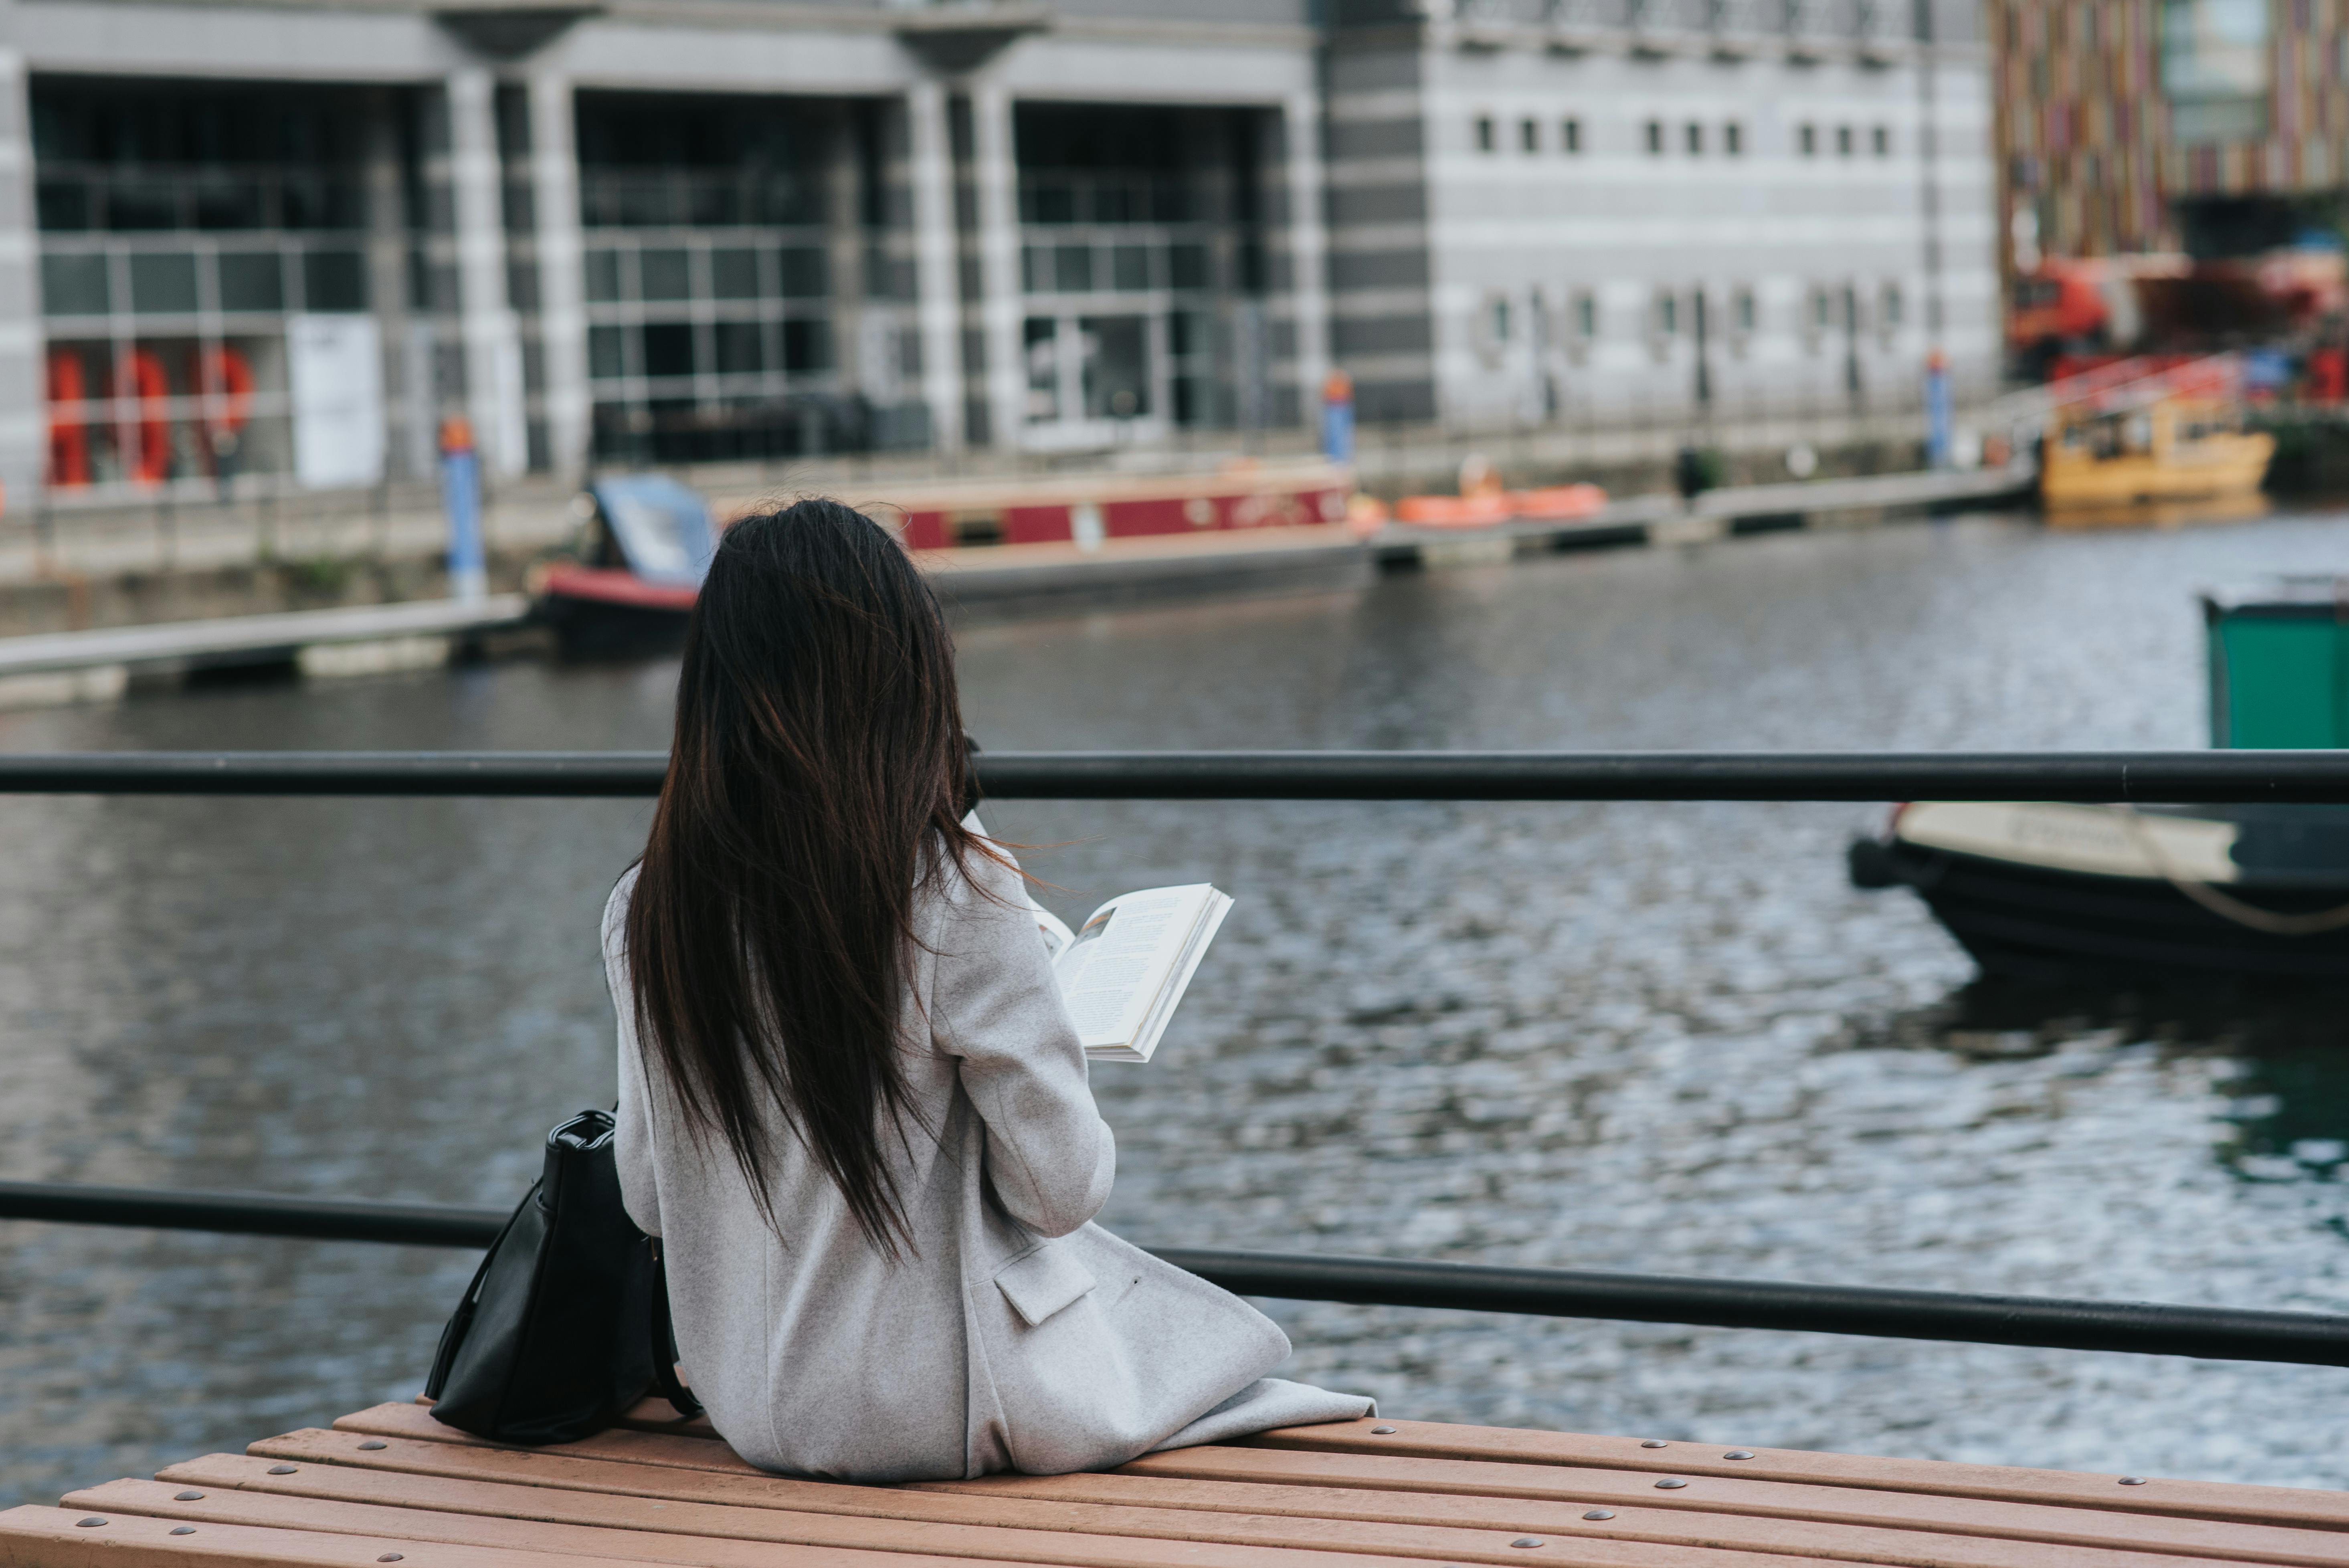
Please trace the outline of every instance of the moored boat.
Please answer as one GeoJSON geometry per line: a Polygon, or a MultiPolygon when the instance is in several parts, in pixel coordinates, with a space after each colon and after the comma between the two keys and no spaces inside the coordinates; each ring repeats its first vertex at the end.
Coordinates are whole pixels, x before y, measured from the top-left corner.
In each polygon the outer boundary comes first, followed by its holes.
{"type": "Polygon", "coordinates": [[[566,654],[618,654],[673,642],[681,635],[715,546],[718,531],[709,504],[697,491],[664,475],[640,474],[599,479],[580,498],[586,517],[574,557],[548,563],[533,574],[536,615],[554,629],[566,654]]]}
{"type": "Polygon", "coordinates": [[[2271,435],[2244,429],[2238,369],[2230,356],[2179,366],[2090,393],[2054,409],[2046,432],[2040,480],[2042,499],[2054,522],[2068,510],[2137,503],[2256,496],[2276,448],[2271,435]]]}
{"type": "MultiPolygon", "coordinates": [[[[1987,972],[2039,979],[2087,969],[2167,981],[2257,980],[2349,984],[2349,806],[2279,804],[2176,808],[2022,803],[1914,802],[1898,808],[1883,833],[1851,845],[1849,872],[1860,888],[1910,887],[1987,972]]],[[[2337,748],[2348,742],[2349,577],[2281,581],[2252,591],[2205,593],[2213,743],[2228,748],[2337,748]]]]}

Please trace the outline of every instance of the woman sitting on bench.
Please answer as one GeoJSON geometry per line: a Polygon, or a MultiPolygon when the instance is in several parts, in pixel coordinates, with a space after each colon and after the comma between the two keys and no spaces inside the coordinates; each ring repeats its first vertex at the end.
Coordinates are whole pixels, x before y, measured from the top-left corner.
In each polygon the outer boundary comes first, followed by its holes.
{"type": "Polygon", "coordinates": [[[1368,1413],[1371,1401],[1264,1376],[1289,1354],[1282,1331],[1242,1301],[1091,1224],[1112,1186],[1114,1150],[1012,856],[977,831],[949,637],[930,589],[894,539],[854,510],[819,499],[738,522],[723,536],[693,613],[679,680],[670,766],[643,857],[611,894],[602,935],[619,1018],[618,1161],[626,1209],[662,1243],[679,1353],[711,1421],[743,1459],[772,1470],[879,1481],[1098,1469],[1151,1451],[1368,1413]]]}

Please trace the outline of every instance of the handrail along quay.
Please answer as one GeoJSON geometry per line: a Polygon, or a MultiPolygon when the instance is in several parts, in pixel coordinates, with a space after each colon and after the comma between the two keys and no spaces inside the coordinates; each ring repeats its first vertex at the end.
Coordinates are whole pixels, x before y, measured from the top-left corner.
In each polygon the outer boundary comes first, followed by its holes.
{"type": "MultiPolygon", "coordinates": [[[[983,752],[974,759],[980,789],[993,799],[1400,800],[1885,801],[1914,799],[2160,804],[2349,803],[2349,750],[1921,752],[1427,752],[1320,750],[1257,751],[983,752]]],[[[667,768],[663,752],[123,752],[0,755],[0,793],[295,796],[626,798],[656,796],[667,768]]]]}
{"type": "MultiPolygon", "coordinates": [[[[1916,799],[2133,804],[2349,803],[2349,750],[1941,753],[1451,752],[1312,751],[982,753],[974,759],[982,793],[995,799],[1582,801],[1882,801],[1916,799]]],[[[2349,1367],[2349,1315],[1486,1265],[1320,1254],[1167,1248],[1160,1255],[1241,1294],[1288,1298],[2349,1367]]],[[[574,798],[645,798],[657,794],[667,764],[662,752],[103,752],[0,756],[0,794],[574,798]]],[[[0,1218],[421,1245],[485,1247],[505,1216],[491,1209],[34,1182],[0,1182],[0,1218]]]]}

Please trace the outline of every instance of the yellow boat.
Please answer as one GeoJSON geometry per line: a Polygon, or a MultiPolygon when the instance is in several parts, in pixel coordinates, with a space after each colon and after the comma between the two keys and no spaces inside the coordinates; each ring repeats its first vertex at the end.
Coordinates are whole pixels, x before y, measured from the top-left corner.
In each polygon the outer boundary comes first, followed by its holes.
{"type": "Polygon", "coordinates": [[[2275,447],[2271,435],[2243,430],[2240,405],[2222,398],[2167,395],[2126,407],[2082,403],[2057,409],[2047,430],[2040,483],[2043,501],[2051,509],[2170,500],[2256,498],[2275,447]]]}

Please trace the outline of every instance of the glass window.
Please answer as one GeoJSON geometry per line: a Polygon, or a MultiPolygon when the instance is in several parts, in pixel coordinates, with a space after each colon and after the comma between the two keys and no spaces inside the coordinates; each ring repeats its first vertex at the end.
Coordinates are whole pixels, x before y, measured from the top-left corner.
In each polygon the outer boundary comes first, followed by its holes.
{"type": "Polygon", "coordinates": [[[1030,316],[1023,325],[1024,364],[1028,391],[1025,405],[1026,418],[1031,423],[1051,423],[1061,418],[1061,409],[1057,318],[1030,316]]]}
{"type": "Polygon", "coordinates": [[[1734,293],[1733,305],[1733,318],[1736,330],[1742,334],[1750,334],[1755,329],[1757,314],[1754,295],[1750,289],[1741,288],[1734,293]]]}
{"type": "Polygon", "coordinates": [[[1684,149],[1690,155],[1701,155],[1704,150],[1704,137],[1702,126],[1697,122],[1688,122],[1684,128],[1684,149]]]}
{"type": "Polygon", "coordinates": [[[1078,324],[1082,356],[1081,377],[1086,416],[1091,418],[1123,419],[1146,416],[1151,412],[1147,321],[1141,315],[1081,317],[1078,324]]]}
{"type": "Polygon", "coordinates": [[[111,186],[108,191],[107,226],[117,231],[138,232],[159,232],[182,227],[177,193],[170,187],[124,182],[111,186]]]}
{"type": "Polygon", "coordinates": [[[280,254],[274,251],[222,253],[218,258],[219,305],[223,312],[276,312],[284,309],[284,290],[280,254]]]}
{"type": "Polygon", "coordinates": [[[1527,154],[1539,151],[1539,126],[1537,120],[1528,118],[1520,122],[1520,150],[1527,154]]]}
{"type": "Polygon", "coordinates": [[[1476,150],[1481,152],[1490,153],[1495,150],[1495,130],[1494,119],[1488,116],[1480,116],[1475,120],[1474,130],[1476,150]]]}
{"type": "Polygon", "coordinates": [[[1898,283],[1888,283],[1883,285],[1880,296],[1880,323],[1888,332],[1902,324],[1904,305],[1902,292],[1898,283]]]}
{"type": "Polygon", "coordinates": [[[1561,122],[1561,142],[1564,150],[1570,154],[1578,154],[1582,150],[1581,126],[1578,119],[1569,118],[1561,122]]]}
{"type": "Polygon", "coordinates": [[[592,377],[601,379],[616,379],[625,375],[622,329],[616,326],[596,326],[591,328],[588,336],[590,372],[592,377]]]}
{"type": "Polygon", "coordinates": [[[586,253],[586,292],[588,300],[596,303],[612,303],[621,299],[620,273],[620,255],[616,250],[594,249],[586,253]]]}
{"type": "Polygon", "coordinates": [[[1733,157],[1742,155],[1744,150],[1742,124],[1732,120],[1724,125],[1723,134],[1723,153],[1733,157]]]}
{"type": "Polygon", "coordinates": [[[1806,157],[1815,156],[1817,150],[1817,139],[1816,127],[1809,123],[1804,123],[1798,127],[1797,140],[1799,152],[1806,157]]]}
{"type": "Polygon", "coordinates": [[[719,374],[755,374],[764,368],[763,326],[757,322],[718,322],[715,330],[717,368],[719,374]]]}
{"type": "Polygon", "coordinates": [[[1890,130],[1886,126],[1876,126],[1871,132],[1871,150],[1876,157],[1889,157],[1891,149],[1890,130]]]}
{"type": "Polygon", "coordinates": [[[305,309],[326,312],[349,312],[365,310],[367,303],[364,258],[358,252],[338,251],[312,251],[304,257],[305,309]]]}
{"type": "Polygon", "coordinates": [[[43,232],[79,232],[89,229],[92,205],[90,187],[83,181],[71,180],[43,180],[38,184],[36,195],[37,225],[43,232]]]}
{"type": "Polygon", "coordinates": [[[713,251],[711,255],[712,284],[715,297],[721,299],[744,300],[759,298],[761,294],[757,253],[747,248],[723,248],[713,251]]]}
{"type": "Polygon", "coordinates": [[[1170,247],[1169,255],[1171,286],[1176,289],[1203,289],[1209,286],[1209,260],[1206,246],[1195,243],[1177,243],[1170,247]]]}
{"type": "Polygon", "coordinates": [[[1145,247],[1135,245],[1118,245],[1112,251],[1112,287],[1121,291],[1142,291],[1150,288],[1150,253],[1145,247]]]}
{"type": "Polygon", "coordinates": [[[828,258],[822,249],[814,247],[785,247],[781,252],[781,279],[782,293],[786,298],[822,298],[829,294],[828,258]]]}
{"type": "Polygon", "coordinates": [[[192,254],[174,253],[135,254],[129,259],[133,309],[141,314],[192,314],[197,308],[197,285],[195,258],[192,254]]]}
{"type": "Polygon", "coordinates": [[[781,329],[785,371],[797,373],[818,372],[830,369],[833,360],[833,345],[828,323],[818,319],[799,318],[785,321],[781,329]]]}
{"type": "Polygon", "coordinates": [[[683,301],[692,298],[690,253],[681,248],[647,248],[638,256],[641,297],[648,301],[683,301]]]}
{"type": "Polygon", "coordinates": [[[643,329],[643,372],[647,377],[690,377],[697,370],[693,327],[688,323],[647,324],[643,329]]]}
{"type": "Polygon", "coordinates": [[[2170,102],[2172,136],[2182,144],[2257,139],[2268,132],[2268,99],[2271,84],[2270,0],[2163,0],[2160,15],[2160,84],[2170,102]]]}
{"type": "Polygon", "coordinates": [[[1852,155],[1854,149],[1853,129],[1849,125],[1837,127],[1836,134],[1837,151],[1839,156],[1847,157],[1852,155]]]}
{"type": "Polygon", "coordinates": [[[1664,150],[1664,130],[1661,121],[1652,119],[1646,122],[1644,131],[1646,150],[1651,155],[1661,155],[1664,150]]]}
{"type": "Polygon", "coordinates": [[[1050,292],[1050,251],[1048,247],[1030,245],[1023,248],[1022,260],[1023,264],[1022,282],[1023,292],[1030,293],[1050,292]]]}
{"type": "Polygon", "coordinates": [[[1587,291],[1579,294],[1574,299],[1572,309],[1573,321],[1577,335],[1583,340],[1596,339],[1599,328],[1598,306],[1595,295],[1587,291]]]}
{"type": "Polygon", "coordinates": [[[1679,327],[1677,297],[1669,292],[1658,294],[1656,301],[1656,315],[1657,329],[1660,335],[1668,338],[1676,335],[1679,327]]]}
{"type": "Polygon", "coordinates": [[[101,254],[85,255],[45,255],[41,262],[41,284],[44,313],[50,315],[104,315],[110,309],[107,257],[101,254]]]}
{"type": "Polygon", "coordinates": [[[1093,261],[1092,246],[1083,244],[1055,246],[1053,284],[1060,292],[1089,292],[1093,286],[1093,261]]]}
{"type": "Polygon", "coordinates": [[[202,184],[193,192],[195,226],[207,231],[249,231],[267,227],[264,209],[264,193],[260,186],[246,181],[233,184],[202,184]]]}

